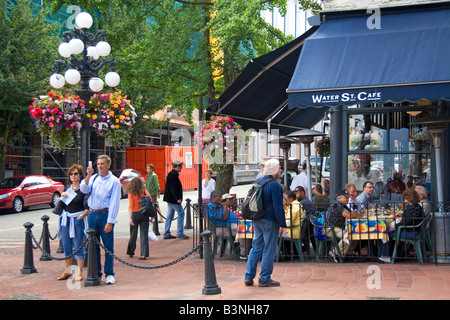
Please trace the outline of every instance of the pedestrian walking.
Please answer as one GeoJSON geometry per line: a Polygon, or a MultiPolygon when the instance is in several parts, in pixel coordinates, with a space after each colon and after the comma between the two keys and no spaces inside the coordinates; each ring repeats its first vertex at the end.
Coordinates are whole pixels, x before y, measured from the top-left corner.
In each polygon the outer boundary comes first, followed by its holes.
{"type": "Polygon", "coordinates": [[[167,202],[168,208],[165,225],[164,239],[176,239],[174,238],[188,239],[189,237],[183,234],[183,229],[184,219],[185,213],[181,203],[183,199],[183,194],[182,185],[180,180],[179,175],[182,169],[182,162],[176,160],[173,164],[173,169],[167,175],[164,193],[163,201],[167,202]],[[172,221],[173,220],[175,211],[178,213],[177,222],[177,233],[176,237],[171,234],[170,229],[172,221]]]}
{"type": "Polygon", "coordinates": [[[264,208],[267,212],[263,219],[253,221],[254,234],[252,244],[252,248],[248,257],[244,281],[245,285],[250,286],[254,284],[258,260],[262,257],[261,264],[261,269],[258,284],[261,287],[272,287],[281,285],[278,281],[274,281],[271,277],[273,270],[274,259],[276,254],[278,238],[280,231],[284,234],[287,228],[283,203],[283,193],[282,188],[277,180],[281,177],[281,167],[278,160],[274,159],[270,159],[265,163],[264,172],[264,176],[257,182],[260,184],[269,179],[274,180],[265,184],[262,190],[264,208]]]}
{"type": "Polygon", "coordinates": [[[127,255],[133,258],[136,248],[138,229],[140,230],[140,260],[146,260],[149,256],[149,242],[148,235],[150,222],[148,217],[141,212],[141,203],[140,205],[141,197],[145,194],[150,196],[143,182],[140,178],[137,177],[132,179],[127,186],[129,205],[128,209],[130,226],[130,237],[127,249],[127,255]]]}
{"type": "MultiPolygon", "coordinates": [[[[113,260],[112,254],[114,254],[114,226],[117,222],[116,218],[118,213],[121,195],[121,187],[119,179],[112,174],[109,170],[111,166],[111,158],[106,155],[100,155],[97,159],[98,174],[94,175],[94,170],[91,166],[86,169],[87,174],[85,179],[80,183],[80,190],[85,194],[90,193],[87,203],[89,209],[88,222],[89,228],[95,229],[95,237],[99,240],[101,239],[105,247],[110,253],[105,252],[105,258],[104,269],[106,280],[106,284],[115,284],[115,274],[113,268],[113,260]]],[[[98,244],[97,246],[97,268],[99,279],[102,277],[100,251],[98,244]]]]}
{"type": "MultiPolygon", "coordinates": [[[[147,172],[148,174],[145,186],[148,192],[149,193],[153,203],[157,203],[159,198],[160,198],[160,186],[159,182],[158,177],[154,171],[154,167],[153,164],[147,164],[147,172]]],[[[164,222],[163,218],[158,209],[158,222],[164,222]]]]}

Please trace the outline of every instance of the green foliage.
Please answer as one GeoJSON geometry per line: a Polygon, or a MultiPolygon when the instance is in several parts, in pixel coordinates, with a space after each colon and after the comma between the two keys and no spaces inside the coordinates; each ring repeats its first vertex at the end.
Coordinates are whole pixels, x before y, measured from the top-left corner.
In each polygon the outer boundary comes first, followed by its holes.
{"type": "MultiPolygon", "coordinates": [[[[260,16],[261,10],[277,8],[281,14],[286,13],[287,0],[264,1],[260,0],[233,1],[229,0],[167,0],[163,1],[151,0],[147,1],[125,0],[82,0],[77,3],[86,11],[92,12],[94,8],[99,8],[101,20],[94,24],[107,31],[108,39],[113,49],[112,55],[117,59],[117,70],[121,77],[120,89],[128,94],[133,101],[139,97],[141,104],[135,104],[138,117],[141,112],[149,115],[170,104],[190,121],[193,109],[198,107],[199,96],[207,96],[215,99],[231,84],[250,59],[269,52],[293,39],[266,23],[260,16]]],[[[299,0],[302,8],[321,8],[316,0],[299,0]]],[[[72,4],[70,1],[49,0],[54,12],[64,5],[72,4]]],[[[138,119],[135,129],[142,128],[138,119]]]]}
{"type": "Polygon", "coordinates": [[[34,12],[29,0],[21,0],[13,2],[5,0],[0,0],[0,178],[4,174],[4,156],[8,145],[15,141],[26,132],[32,130],[32,122],[28,114],[28,106],[31,102],[33,97],[43,92],[47,92],[49,75],[52,69],[52,64],[56,56],[59,39],[57,37],[57,26],[46,23],[45,18],[46,11],[34,12]]]}

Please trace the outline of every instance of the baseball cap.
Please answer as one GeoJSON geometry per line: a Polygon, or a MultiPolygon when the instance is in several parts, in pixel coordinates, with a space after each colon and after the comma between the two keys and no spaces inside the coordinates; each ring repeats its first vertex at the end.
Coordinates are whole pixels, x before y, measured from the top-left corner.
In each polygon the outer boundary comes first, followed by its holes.
{"type": "Polygon", "coordinates": [[[351,197],[350,196],[350,195],[347,190],[343,190],[339,191],[336,195],[336,197],[343,196],[351,197]]]}
{"type": "Polygon", "coordinates": [[[226,199],[235,198],[229,194],[223,194],[222,197],[222,199],[226,199]]]}
{"type": "Polygon", "coordinates": [[[183,164],[181,161],[176,161],[172,164],[175,166],[179,166],[183,164]]]}

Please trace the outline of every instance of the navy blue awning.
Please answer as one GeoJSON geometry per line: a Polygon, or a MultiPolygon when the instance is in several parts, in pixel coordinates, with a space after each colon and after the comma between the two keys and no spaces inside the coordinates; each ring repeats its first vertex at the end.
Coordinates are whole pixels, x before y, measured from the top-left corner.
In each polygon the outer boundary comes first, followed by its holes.
{"type": "Polygon", "coordinates": [[[297,130],[312,127],[324,117],[324,112],[316,109],[306,110],[290,110],[287,105],[288,101],[288,95],[286,91],[295,69],[304,41],[316,31],[318,27],[313,27],[305,33],[289,43],[273,51],[252,60],[247,65],[237,78],[225,91],[219,98],[219,105],[217,109],[207,109],[208,116],[220,114],[230,116],[245,129],[267,129],[267,123],[270,118],[270,129],[278,129],[280,134],[284,135],[297,130]]]}
{"type": "Polygon", "coordinates": [[[379,29],[369,29],[371,14],[342,17],[326,15],[326,19],[315,33],[305,41],[293,76],[287,90],[290,108],[299,107],[314,107],[344,105],[352,105],[357,103],[368,104],[372,102],[384,103],[390,101],[394,102],[426,100],[450,99],[450,8],[442,8],[433,10],[405,12],[382,12],[379,17],[381,24],[379,29]]]}

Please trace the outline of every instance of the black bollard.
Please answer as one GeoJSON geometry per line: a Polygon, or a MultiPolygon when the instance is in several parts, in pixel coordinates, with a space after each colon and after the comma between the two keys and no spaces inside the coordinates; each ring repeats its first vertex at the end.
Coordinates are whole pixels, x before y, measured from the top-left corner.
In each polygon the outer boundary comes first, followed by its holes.
{"type": "Polygon", "coordinates": [[[184,229],[192,229],[191,216],[191,203],[190,205],[191,199],[187,198],[186,201],[186,221],[184,229]]]}
{"type": "Polygon", "coordinates": [[[49,232],[48,221],[50,217],[46,215],[45,215],[40,218],[43,222],[42,244],[42,246],[43,251],[42,254],[40,258],[40,261],[50,261],[52,260],[51,256],[50,241],[50,236],[49,232]]]}
{"type": "Polygon", "coordinates": [[[159,228],[159,219],[160,215],[159,212],[160,210],[158,202],[154,202],[155,207],[157,211],[155,217],[153,219],[153,231],[156,236],[160,235],[159,228]]]}
{"type": "Polygon", "coordinates": [[[207,229],[206,231],[202,232],[203,240],[204,244],[205,262],[205,285],[202,290],[202,294],[207,295],[221,294],[221,289],[218,285],[216,281],[216,277],[214,263],[214,258],[212,254],[211,237],[213,233],[207,229]]]}
{"type": "Polygon", "coordinates": [[[96,230],[91,228],[87,230],[88,238],[88,262],[87,277],[85,281],[85,286],[95,286],[100,285],[100,281],[98,276],[97,265],[97,245],[95,242],[94,238],[96,231],[96,230]]]}
{"type": "Polygon", "coordinates": [[[62,242],[62,240],[59,240],[59,246],[56,253],[64,253],[62,242]]]}
{"type": "Polygon", "coordinates": [[[26,222],[23,226],[27,229],[25,234],[24,265],[21,270],[22,275],[23,274],[29,274],[36,273],[37,271],[35,267],[34,267],[33,254],[33,249],[31,233],[31,229],[34,225],[34,224],[30,222],[26,222]]]}

